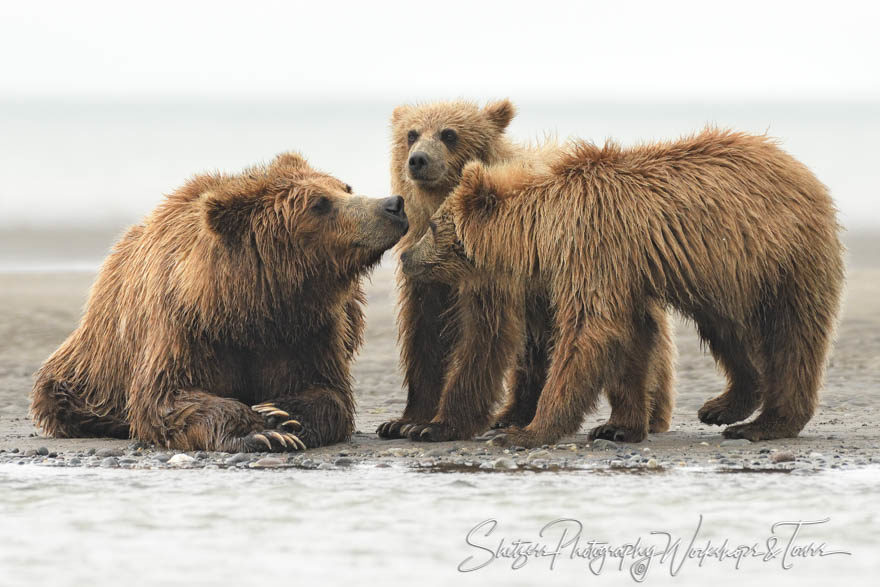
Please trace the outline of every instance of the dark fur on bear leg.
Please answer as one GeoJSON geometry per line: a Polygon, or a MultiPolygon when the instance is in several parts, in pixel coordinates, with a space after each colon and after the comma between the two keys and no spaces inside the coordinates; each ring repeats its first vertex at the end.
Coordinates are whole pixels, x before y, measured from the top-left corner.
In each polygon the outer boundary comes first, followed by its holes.
{"type": "Polygon", "coordinates": [[[759,361],[760,353],[752,349],[745,334],[731,324],[716,320],[712,320],[705,316],[696,316],[699,335],[708,345],[710,351],[727,376],[729,383],[725,392],[705,403],[698,411],[698,417],[702,422],[712,425],[727,425],[747,419],[759,407],[761,399],[761,381],[758,368],[755,363],[759,361]]]}
{"type": "Polygon", "coordinates": [[[668,421],[672,404],[671,373],[674,359],[665,311],[657,304],[652,303],[644,312],[634,312],[628,341],[620,346],[620,351],[609,361],[618,368],[608,370],[608,380],[604,388],[612,409],[608,422],[592,429],[589,435],[591,440],[598,438],[622,442],[641,442],[646,438],[651,425],[668,429],[668,421]]]}
{"type": "Polygon", "coordinates": [[[449,319],[446,314],[454,304],[454,293],[448,285],[413,283],[404,278],[401,283],[399,312],[401,355],[407,390],[407,405],[401,418],[382,423],[376,430],[380,438],[389,439],[403,438],[407,434],[401,430],[405,425],[430,422],[435,415],[440,400],[448,358],[456,336],[455,322],[449,319]]]}
{"type": "Polygon", "coordinates": [[[42,370],[38,374],[33,392],[30,413],[35,423],[47,434],[56,438],[89,437],[130,438],[130,428],[121,410],[107,409],[101,414],[90,408],[82,397],[84,391],[64,381],[55,381],[42,370]]]}
{"type": "Polygon", "coordinates": [[[545,320],[538,324],[534,324],[536,318],[528,317],[528,331],[524,349],[510,377],[510,397],[506,406],[496,418],[492,428],[497,429],[518,426],[522,427],[528,425],[534,416],[541,390],[545,382],[548,365],[549,326],[545,320]]]}

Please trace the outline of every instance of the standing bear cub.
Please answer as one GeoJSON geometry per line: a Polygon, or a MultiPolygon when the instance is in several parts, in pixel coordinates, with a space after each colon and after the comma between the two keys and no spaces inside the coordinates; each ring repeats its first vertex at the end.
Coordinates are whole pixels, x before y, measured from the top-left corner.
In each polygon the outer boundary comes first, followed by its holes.
{"type": "Polygon", "coordinates": [[[106,260],[93,287],[81,324],[38,371],[30,410],[36,422],[47,434],[58,437],[91,436],[134,437],[178,450],[245,451],[287,451],[344,441],[354,430],[354,406],[349,365],[362,339],[363,324],[361,278],[408,231],[401,196],[377,200],[352,196],[350,187],[329,175],[313,170],[299,154],[279,155],[269,166],[252,168],[239,175],[198,175],[170,196],[141,224],[129,229],[106,260]]]}
{"type": "MultiPolygon", "coordinates": [[[[507,139],[504,132],[516,113],[510,100],[499,100],[480,107],[468,101],[437,102],[420,105],[401,105],[394,109],[391,121],[392,138],[391,169],[391,190],[404,196],[411,229],[398,245],[397,250],[408,248],[427,231],[429,219],[458,184],[463,167],[470,161],[496,163],[519,157],[524,150],[507,139]]],[[[430,421],[436,413],[451,352],[457,343],[459,329],[454,314],[456,300],[454,284],[435,281],[417,281],[398,275],[399,295],[398,319],[401,360],[407,392],[407,403],[401,418],[381,424],[377,431],[381,438],[400,438],[408,425],[430,421]]]]}
{"type": "MultiPolygon", "coordinates": [[[[525,296],[548,295],[554,308],[551,362],[534,418],[528,425],[508,427],[498,442],[529,447],[553,442],[578,430],[585,414],[594,408],[601,387],[627,369],[633,382],[646,375],[639,352],[650,304],[660,302],[690,318],[729,379],[727,390],[701,407],[699,418],[709,424],[731,424],[745,420],[761,406],[761,413],[751,422],[727,427],[725,437],[759,440],[796,436],[814,414],[843,284],[843,262],[834,207],[825,187],[802,165],[765,137],[708,129],[687,139],[626,149],[608,143],[602,148],[579,141],[572,145],[542,173],[515,165],[488,168],[476,162],[464,170],[459,187],[432,218],[431,230],[404,256],[404,273],[432,279],[487,281],[509,299],[492,307],[483,331],[457,359],[489,354],[494,357],[482,362],[508,363],[514,350],[497,331],[518,327],[525,296]]],[[[489,426],[492,398],[478,397],[480,389],[464,379],[462,384],[446,389],[434,421],[418,427],[413,438],[424,440],[467,438],[489,426]]],[[[643,386],[633,385],[629,401],[636,426],[647,426],[649,407],[643,386]]],[[[481,372],[469,376],[480,382],[481,372]]]]}

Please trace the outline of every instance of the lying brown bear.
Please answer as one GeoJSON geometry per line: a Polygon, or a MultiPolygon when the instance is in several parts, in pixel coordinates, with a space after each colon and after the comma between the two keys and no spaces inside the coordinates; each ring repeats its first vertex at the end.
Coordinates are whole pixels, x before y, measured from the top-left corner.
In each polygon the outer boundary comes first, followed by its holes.
{"type": "Polygon", "coordinates": [[[141,224],[130,229],[106,260],[93,287],[81,324],[38,371],[30,413],[47,434],[58,437],[93,436],[134,437],[179,450],[248,451],[287,451],[344,441],[354,430],[354,406],[349,365],[362,339],[363,324],[361,279],[408,230],[401,196],[377,200],[352,196],[350,187],[329,175],[313,170],[299,154],[280,154],[269,166],[251,168],[239,175],[198,175],[170,196],[141,224]]]}
{"type": "Polygon", "coordinates": [[[548,295],[553,309],[552,357],[534,419],[525,427],[509,427],[499,443],[528,446],[551,443],[578,430],[584,415],[593,409],[604,383],[626,374],[634,384],[628,397],[629,429],[622,431],[627,439],[642,440],[648,427],[649,399],[639,380],[647,376],[644,340],[653,336],[647,314],[652,301],[667,305],[691,319],[730,381],[726,391],[700,408],[700,420],[714,425],[741,422],[762,405],[761,414],[752,422],[727,427],[723,435],[758,440],[796,436],[814,413],[843,285],[843,262],[834,207],[826,189],[806,168],[764,137],[710,129],[687,139],[626,149],[608,143],[602,148],[578,141],[540,173],[516,164],[490,168],[474,163],[465,168],[458,188],[433,216],[430,231],[402,257],[404,272],[413,278],[453,281],[471,289],[484,314],[455,350],[450,363],[456,366],[433,421],[416,427],[410,437],[422,440],[465,439],[489,427],[491,407],[500,392],[499,374],[510,364],[527,305],[536,295],[548,295]]]}

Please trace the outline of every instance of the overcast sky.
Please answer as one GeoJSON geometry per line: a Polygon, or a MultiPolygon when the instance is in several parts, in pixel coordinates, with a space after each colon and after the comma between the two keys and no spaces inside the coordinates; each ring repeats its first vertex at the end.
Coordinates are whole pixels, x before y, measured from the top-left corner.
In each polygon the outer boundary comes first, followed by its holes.
{"type": "Polygon", "coordinates": [[[876,100],[880,95],[880,36],[877,32],[880,13],[877,2],[672,2],[667,0],[647,2],[458,1],[270,2],[44,2],[6,2],[0,16],[0,96],[77,95],[104,97],[120,95],[192,95],[217,97],[390,98],[419,95],[514,95],[542,99],[665,99],[876,100]]]}

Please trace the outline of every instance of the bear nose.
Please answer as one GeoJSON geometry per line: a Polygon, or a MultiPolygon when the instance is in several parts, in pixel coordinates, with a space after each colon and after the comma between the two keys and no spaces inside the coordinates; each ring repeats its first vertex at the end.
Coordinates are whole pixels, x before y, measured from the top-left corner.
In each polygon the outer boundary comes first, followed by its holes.
{"type": "Polygon", "coordinates": [[[389,214],[396,217],[405,217],[404,208],[404,200],[402,196],[396,195],[383,199],[381,206],[384,211],[389,214]]]}
{"type": "Polygon", "coordinates": [[[427,153],[421,151],[417,151],[411,155],[408,162],[410,169],[416,172],[423,170],[427,166],[429,161],[427,153]]]}

